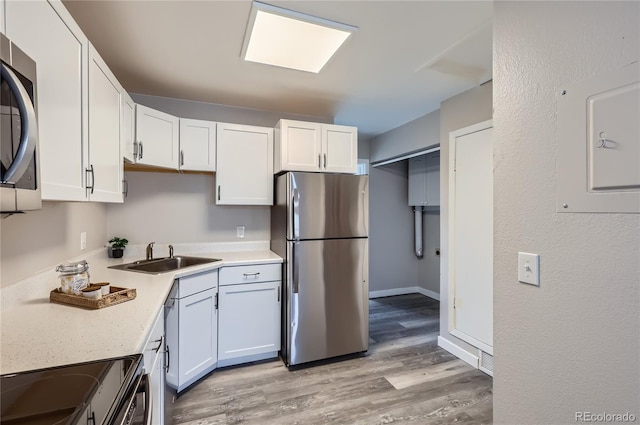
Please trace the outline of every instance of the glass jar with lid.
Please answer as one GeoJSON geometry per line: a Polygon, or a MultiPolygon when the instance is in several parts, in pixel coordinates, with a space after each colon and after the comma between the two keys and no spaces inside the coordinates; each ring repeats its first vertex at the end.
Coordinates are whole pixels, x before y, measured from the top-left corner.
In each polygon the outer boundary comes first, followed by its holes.
{"type": "Polygon", "coordinates": [[[89,265],[85,260],[75,262],[69,262],[61,264],[55,270],[59,272],[60,290],[65,293],[69,294],[82,295],[82,289],[86,288],[89,284],[89,271],[88,273],[89,265]]]}

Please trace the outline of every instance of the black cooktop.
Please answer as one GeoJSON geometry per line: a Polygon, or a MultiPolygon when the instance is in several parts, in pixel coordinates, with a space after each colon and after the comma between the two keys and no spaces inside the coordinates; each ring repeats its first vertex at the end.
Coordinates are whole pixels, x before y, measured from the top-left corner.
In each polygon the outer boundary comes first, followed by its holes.
{"type": "Polygon", "coordinates": [[[97,425],[109,422],[109,418],[115,415],[117,408],[134,377],[139,374],[142,366],[142,354],[63,366],[4,375],[0,376],[0,423],[4,425],[15,424],[27,424],[40,425],[90,423],[97,425]]]}

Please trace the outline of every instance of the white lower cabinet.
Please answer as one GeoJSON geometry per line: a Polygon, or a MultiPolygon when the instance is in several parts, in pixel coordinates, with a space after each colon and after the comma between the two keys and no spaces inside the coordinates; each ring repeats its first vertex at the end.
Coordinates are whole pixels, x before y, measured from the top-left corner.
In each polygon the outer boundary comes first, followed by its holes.
{"type": "Polygon", "coordinates": [[[219,302],[219,325],[218,366],[226,366],[264,359],[276,357],[280,347],[280,323],[281,319],[280,298],[280,288],[281,284],[280,275],[281,264],[228,267],[223,268],[220,275],[219,302]]]}
{"type": "Polygon", "coordinates": [[[164,405],[165,369],[164,371],[165,347],[164,313],[161,309],[156,318],[151,332],[147,340],[143,354],[144,368],[151,385],[152,402],[151,407],[152,407],[151,420],[153,425],[162,425],[164,422],[164,405]]]}
{"type": "Polygon", "coordinates": [[[167,302],[165,313],[167,364],[167,370],[166,379],[168,384],[179,392],[183,390],[214,369],[217,363],[217,328],[218,324],[217,307],[217,296],[218,270],[185,277],[177,280],[167,302]]]}

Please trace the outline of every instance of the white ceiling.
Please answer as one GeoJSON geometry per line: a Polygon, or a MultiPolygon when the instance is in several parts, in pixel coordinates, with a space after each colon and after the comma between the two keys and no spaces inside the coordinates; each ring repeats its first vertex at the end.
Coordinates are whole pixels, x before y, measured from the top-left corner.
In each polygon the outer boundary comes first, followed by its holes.
{"type": "Polygon", "coordinates": [[[441,101],[490,79],[492,68],[492,1],[267,1],[274,5],[359,27],[319,75],[242,61],[240,53],[252,2],[248,0],[216,1],[91,1],[63,0],[65,5],[128,92],[208,102],[233,106],[333,118],[337,124],[358,125],[360,134],[366,137],[380,134],[439,108],[441,101]]]}

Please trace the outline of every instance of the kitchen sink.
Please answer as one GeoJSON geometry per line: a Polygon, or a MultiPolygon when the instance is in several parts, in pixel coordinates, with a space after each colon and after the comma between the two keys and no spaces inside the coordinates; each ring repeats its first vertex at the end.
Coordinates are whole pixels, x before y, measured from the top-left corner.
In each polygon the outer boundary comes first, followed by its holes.
{"type": "Polygon", "coordinates": [[[111,266],[109,268],[128,271],[152,274],[158,274],[197,265],[220,261],[221,259],[185,256],[177,256],[173,257],[168,257],[149,260],[141,260],[130,263],[111,266]]]}

